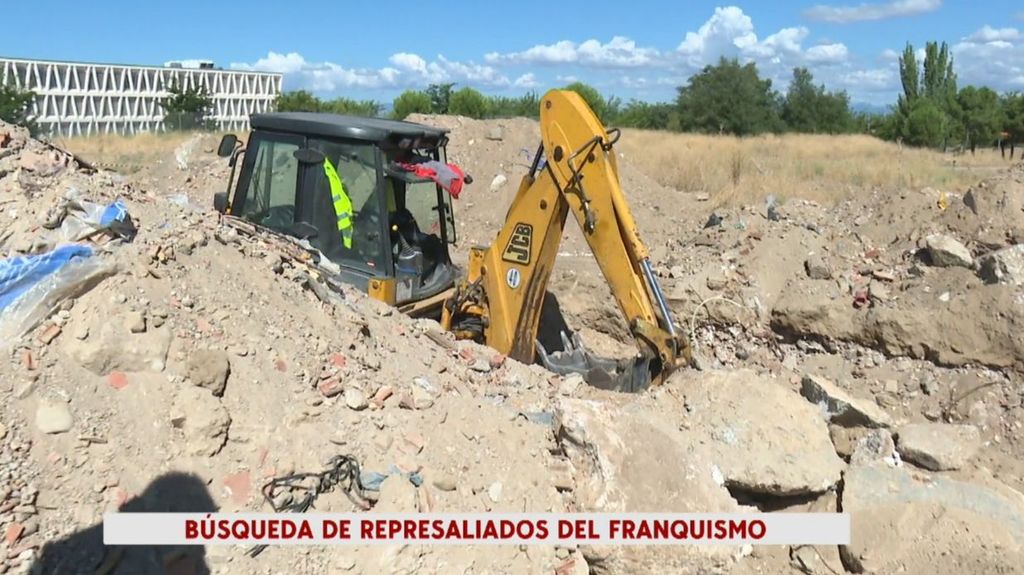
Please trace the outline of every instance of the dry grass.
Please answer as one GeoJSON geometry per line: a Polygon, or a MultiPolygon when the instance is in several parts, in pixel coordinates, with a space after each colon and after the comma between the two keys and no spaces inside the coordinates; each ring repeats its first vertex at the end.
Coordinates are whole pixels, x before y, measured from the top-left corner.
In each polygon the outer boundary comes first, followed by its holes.
{"type": "Polygon", "coordinates": [[[771,194],[779,199],[798,198],[831,204],[867,189],[918,189],[928,186],[942,190],[961,191],[981,178],[1006,165],[995,150],[981,150],[973,157],[969,154],[956,155],[903,147],[868,136],[781,135],[743,138],[671,133],[625,129],[617,148],[632,165],[664,185],[685,191],[706,193],[716,205],[758,203],[771,194]]]}
{"type": "MultiPolygon", "coordinates": [[[[68,138],[55,138],[53,143],[76,154],[90,163],[124,173],[134,173],[158,161],[173,161],[175,149],[195,136],[198,132],[166,132],[162,133],[144,133],[130,136],[109,134],[68,138]]],[[[212,135],[218,140],[221,134],[212,135]]]]}

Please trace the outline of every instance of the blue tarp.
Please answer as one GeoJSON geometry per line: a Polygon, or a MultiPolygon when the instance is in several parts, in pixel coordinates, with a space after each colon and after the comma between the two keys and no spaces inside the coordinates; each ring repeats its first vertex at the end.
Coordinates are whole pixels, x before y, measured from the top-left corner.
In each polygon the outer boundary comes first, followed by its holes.
{"type": "Polygon", "coordinates": [[[59,270],[75,258],[87,258],[93,256],[93,250],[89,245],[72,244],[62,246],[43,254],[11,258],[0,261],[0,312],[17,300],[24,293],[43,279],[59,270]]]}

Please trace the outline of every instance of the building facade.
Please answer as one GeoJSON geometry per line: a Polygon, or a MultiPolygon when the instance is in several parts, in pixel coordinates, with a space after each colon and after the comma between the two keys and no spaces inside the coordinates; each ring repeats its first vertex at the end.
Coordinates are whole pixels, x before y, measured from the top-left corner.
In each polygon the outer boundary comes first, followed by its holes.
{"type": "Polygon", "coordinates": [[[163,131],[165,112],[159,103],[169,94],[168,89],[175,86],[185,89],[203,86],[212,98],[213,108],[208,118],[221,130],[248,130],[249,114],[270,111],[281,90],[281,74],[216,69],[207,65],[200,68],[136,66],[18,59],[0,57],[0,84],[11,84],[19,88],[34,91],[36,97],[31,114],[42,131],[55,136],[73,136],[106,133],[130,134],[151,131],[163,131]]]}

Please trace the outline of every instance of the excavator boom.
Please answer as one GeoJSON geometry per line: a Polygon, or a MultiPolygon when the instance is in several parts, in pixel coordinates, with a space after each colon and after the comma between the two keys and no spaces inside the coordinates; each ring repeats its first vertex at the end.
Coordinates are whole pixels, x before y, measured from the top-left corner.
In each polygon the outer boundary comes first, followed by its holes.
{"type": "Polygon", "coordinates": [[[446,302],[441,323],[458,337],[473,338],[528,364],[540,353],[542,362],[557,373],[581,372],[591,384],[609,389],[636,390],[661,381],[670,371],[691,361],[688,341],[678,335],[621,187],[613,147],[620,133],[615,129],[609,133],[580,96],[571,91],[551,90],[541,100],[540,118],[542,141],[530,171],[524,176],[501,229],[491,247],[471,249],[467,278],[458,285],[454,296],[446,302]],[[618,361],[595,358],[585,352],[578,339],[573,342],[563,336],[567,349],[550,355],[536,340],[542,305],[569,212],[579,224],[635,340],[640,354],[634,360],[618,361]]]}

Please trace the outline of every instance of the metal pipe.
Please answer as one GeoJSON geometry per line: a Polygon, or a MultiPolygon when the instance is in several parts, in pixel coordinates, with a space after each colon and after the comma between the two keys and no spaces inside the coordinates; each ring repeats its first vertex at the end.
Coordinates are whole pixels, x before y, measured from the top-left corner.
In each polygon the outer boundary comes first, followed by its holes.
{"type": "Polygon", "coordinates": [[[662,327],[665,327],[672,337],[676,336],[675,327],[659,284],[656,279],[652,270],[649,258],[644,258],[641,262],[641,266],[644,276],[650,287],[663,319],[666,325],[662,327]]]}

